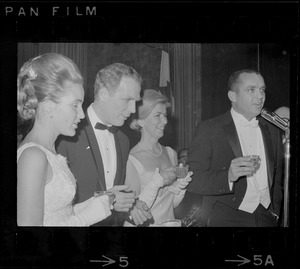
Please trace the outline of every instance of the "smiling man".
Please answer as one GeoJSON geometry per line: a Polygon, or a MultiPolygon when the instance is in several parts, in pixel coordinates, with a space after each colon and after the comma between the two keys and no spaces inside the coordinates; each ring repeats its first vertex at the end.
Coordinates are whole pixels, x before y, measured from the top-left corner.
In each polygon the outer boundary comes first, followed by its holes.
{"type": "Polygon", "coordinates": [[[122,226],[124,221],[124,215],[119,212],[130,212],[132,220],[140,220],[136,225],[141,224],[152,216],[145,203],[135,199],[135,193],[128,190],[128,186],[124,185],[125,178],[126,164],[129,152],[129,141],[126,135],[116,128],[122,126],[127,118],[136,111],[136,101],[140,100],[141,84],[142,80],[139,74],[132,68],[120,63],[116,63],[107,66],[100,70],[97,74],[94,87],[94,102],[87,108],[86,117],[78,127],[78,135],[71,139],[65,138],[61,140],[57,143],[57,151],[67,158],[69,166],[77,181],[77,188],[76,203],[83,201],[93,196],[95,191],[109,191],[115,193],[115,200],[113,213],[109,218],[97,224],[97,226],[122,226]]]}
{"type": "Polygon", "coordinates": [[[188,188],[189,191],[203,196],[202,216],[202,223],[209,227],[273,227],[277,225],[281,209],[282,197],[282,161],[283,157],[280,130],[259,116],[266,98],[266,87],[262,75],[257,71],[245,69],[234,72],[230,77],[228,84],[228,97],[232,105],[231,110],[215,118],[199,123],[188,152],[188,164],[194,173],[193,180],[188,188]],[[254,163],[254,155],[258,162],[254,163]]]}

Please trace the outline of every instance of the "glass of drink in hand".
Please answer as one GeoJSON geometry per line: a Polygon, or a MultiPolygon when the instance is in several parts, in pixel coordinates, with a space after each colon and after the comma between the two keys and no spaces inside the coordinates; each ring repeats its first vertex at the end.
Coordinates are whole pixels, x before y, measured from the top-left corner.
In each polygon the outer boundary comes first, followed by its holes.
{"type": "Polygon", "coordinates": [[[253,162],[253,166],[255,170],[255,172],[259,169],[261,161],[260,157],[257,155],[251,155],[249,156],[251,159],[252,164],[253,162]]]}
{"type": "Polygon", "coordinates": [[[189,169],[189,165],[180,163],[177,167],[176,165],[176,174],[177,178],[185,178],[187,176],[189,169]]]}
{"type": "Polygon", "coordinates": [[[109,198],[109,203],[112,207],[113,202],[114,204],[115,198],[115,194],[113,192],[105,191],[95,191],[94,193],[94,197],[105,195],[107,195],[109,198]]]}

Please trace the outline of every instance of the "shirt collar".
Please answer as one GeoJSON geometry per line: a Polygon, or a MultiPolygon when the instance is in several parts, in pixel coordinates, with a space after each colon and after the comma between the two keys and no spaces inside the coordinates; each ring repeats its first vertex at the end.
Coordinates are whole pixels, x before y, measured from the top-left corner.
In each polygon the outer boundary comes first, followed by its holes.
{"type": "MultiPolygon", "coordinates": [[[[230,111],[234,122],[236,126],[239,126],[239,122],[242,121],[250,121],[247,119],[241,114],[234,110],[232,106],[230,111]]],[[[256,117],[252,119],[252,120],[256,120],[256,117]]]]}
{"type": "Polygon", "coordinates": [[[103,124],[104,124],[102,120],[98,117],[94,110],[92,104],[93,106],[93,102],[87,109],[87,113],[89,117],[91,124],[94,127],[95,126],[97,122],[99,122],[103,124]]]}

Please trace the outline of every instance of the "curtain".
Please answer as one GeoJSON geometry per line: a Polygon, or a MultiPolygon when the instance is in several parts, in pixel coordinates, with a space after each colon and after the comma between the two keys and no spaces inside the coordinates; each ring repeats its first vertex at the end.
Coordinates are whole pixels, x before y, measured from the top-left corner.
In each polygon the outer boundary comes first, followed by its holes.
{"type": "Polygon", "coordinates": [[[173,92],[174,92],[175,106],[174,116],[176,120],[177,151],[183,148],[188,148],[191,142],[197,123],[201,118],[201,57],[201,44],[185,44],[175,43],[174,46],[172,61],[173,69],[171,76],[173,92]]]}
{"type": "Polygon", "coordinates": [[[85,81],[87,77],[87,43],[18,43],[18,71],[24,63],[30,59],[42,54],[51,52],[56,53],[62,54],[68,57],[74,61],[78,67],[85,81]]]}

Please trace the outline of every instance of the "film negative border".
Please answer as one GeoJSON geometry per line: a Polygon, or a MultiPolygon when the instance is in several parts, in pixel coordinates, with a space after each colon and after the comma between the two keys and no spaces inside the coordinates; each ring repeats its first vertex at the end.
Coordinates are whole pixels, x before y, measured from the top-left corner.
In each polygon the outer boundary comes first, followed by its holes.
{"type": "MultiPolygon", "coordinates": [[[[288,4],[280,3],[240,3],[234,4],[216,3],[212,4],[191,2],[187,5],[179,2],[155,4],[149,2],[121,1],[114,3],[92,1],[88,2],[52,1],[44,2],[32,1],[28,3],[0,1],[0,19],[5,23],[1,30],[1,80],[6,88],[14,88],[16,75],[16,51],[18,42],[239,42],[290,42],[295,46],[292,65],[294,74],[292,83],[297,88],[299,54],[299,24],[298,19],[299,3],[292,1],[288,4]]],[[[32,267],[103,268],[233,268],[237,267],[246,268],[295,268],[298,260],[296,252],[298,248],[296,227],[298,211],[297,200],[293,203],[291,228],[285,229],[236,229],[222,228],[218,229],[200,228],[128,228],[24,228],[16,227],[14,210],[9,210],[14,203],[14,193],[10,196],[1,195],[1,231],[0,242],[1,252],[0,267],[32,267]]],[[[3,111],[12,111],[14,94],[1,96],[3,111]]],[[[8,118],[0,120],[9,134],[15,130],[14,119],[8,118]]],[[[1,181],[1,190],[12,192],[11,188],[15,184],[1,181]]],[[[2,178],[11,178],[11,166],[3,167],[2,178]]],[[[299,111],[295,104],[299,93],[295,91],[292,95],[292,110],[299,111]]],[[[12,148],[8,142],[3,151],[8,154],[3,157],[14,156],[12,148]]],[[[292,166],[293,181],[297,179],[296,163],[294,159],[292,166]]],[[[293,156],[297,155],[298,137],[294,137],[293,156]]],[[[293,197],[297,197],[298,185],[294,182],[293,197]]]]}
{"type": "Polygon", "coordinates": [[[3,239],[4,250],[1,265],[5,267],[29,267],[33,266],[44,267],[56,267],[60,266],[73,268],[77,267],[100,268],[111,265],[109,268],[123,267],[132,268],[200,268],[224,268],[244,265],[242,268],[270,266],[272,268],[294,268],[296,260],[293,233],[278,229],[241,229],[223,228],[219,229],[203,228],[122,228],[71,228],[60,228],[54,229],[46,228],[34,229],[30,228],[20,229],[14,234],[4,234],[3,239]]]}

